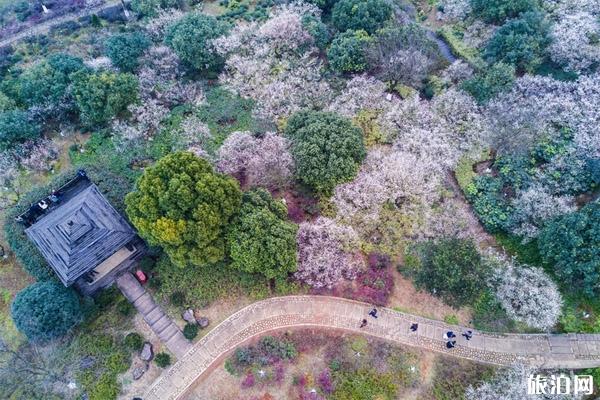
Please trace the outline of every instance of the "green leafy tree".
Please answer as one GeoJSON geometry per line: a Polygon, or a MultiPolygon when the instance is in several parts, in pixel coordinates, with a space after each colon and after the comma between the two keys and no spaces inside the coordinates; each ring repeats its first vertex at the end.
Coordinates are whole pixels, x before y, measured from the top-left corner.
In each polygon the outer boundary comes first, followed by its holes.
{"type": "Polygon", "coordinates": [[[77,71],[85,69],[85,66],[80,58],[65,54],[59,53],[51,56],[47,59],[28,68],[19,78],[20,98],[23,104],[30,106],[48,104],[57,104],[63,100],[68,91],[68,87],[71,82],[70,75],[77,71]]]}
{"type": "Polygon", "coordinates": [[[0,92],[0,112],[8,111],[14,109],[16,105],[13,99],[9,98],[7,95],[2,92],[0,92]]]}
{"type": "Polygon", "coordinates": [[[44,342],[62,336],[82,320],[82,311],[78,297],[74,291],[66,288],[56,281],[48,281],[33,284],[24,289],[17,294],[11,306],[11,316],[17,328],[33,342],[44,342]]]}
{"type": "Polygon", "coordinates": [[[137,101],[138,97],[138,83],[137,79],[134,75],[127,73],[120,74],[108,72],[102,72],[90,74],[80,71],[73,75],[73,86],[72,90],[77,105],[80,111],[80,117],[83,123],[88,126],[101,125],[107,122],[119,114],[126,110],[128,105],[137,101]]]}
{"type": "Polygon", "coordinates": [[[135,32],[133,33],[121,33],[110,36],[105,43],[105,53],[111,60],[113,64],[123,71],[132,72],[136,70],[138,66],[138,59],[150,45],[151,41],[142,32],[135,32]]]}
{"type": "Polygon", "coordinates": [[[327,52],[327,57],[332,68],[336,71],[341,73],[356,72],[364,72],[368,67],[367,57],[366,54],[367,48],[372,41],[368,34],[364,31],[348,31],[337,34],[327,52]]]}
{"type": "Polygon", "coordinates": [[[385,24],[392,16],[392,8],[388,2],[384,0],[340,0],[333,6],[332,15],[332,20],[333,24],[339,31],[343,32],[347,30],[364,30],[369,34],[373,34],[385,24]]]}
{"type": "Polygon", "coordinates": [[[249,273],[260,273],[270,279],[285,277],[296,270],[296,237],[297,225],[287,221],[287,207],[280,201],[274,200],[269,193],[263,189],[255,189],[245,193],[242,197],[242,205],[239,213],[233,221],[227,237],[233,267],[249,273]]]}
{"type": "Polygon", "coordinates": [[[5,150],[17,143],[26,141],[26,140],[38,138],[42,133],[39,126],[29,120],[27,112],[20,110],[11,110],[11,111],[0,112],[0,150],[5,150]]]}
{"type": "Polygon", "coordinates": [[[154,359],[154,360],[157,366],[161,368],[165,368],[171,364],[171,359],[169,354],[160,352],[162,353],[157,353],[154,359]]]}
{"type": "Polygon", "coordinates": [[[438,241],[427,241],[416,246],[413,250],[415,257],[407,257],[412,261],[407,263],[407,270],[414,278],[415,283],[418,288],[423,288],[435,294],[452,306],[462,306],[477,299],[486,286],[486,282],[490,272],[490,266],[483,261],[474,243],[470,240],[452,239],[443,239],[438,241]]]}
{"type": "Polygon", "coordinates": [[[161,159],[153,166],[146,169],[138,181],[135,191],[127,195],[125,201],[127,214],[141,236],[152,245],[162,246],[174,264],[182,267],[188,264],[200,265],[219,261],[225,257],[225,230],[240,206],[241,194],[238,183],[233,178],[214,172],[209,162],[188,152],[177,152],[168,155],[161,159]]]}
{"type": "Polygon", "coordinates": [[[180,59],[198,70],[210,70],[218,68],[223,62],[222,58],[217,54],[210,42],[226,32],[226,26],[222,22],[211,16],[199,13],[190,13],[183,17],[168,28],[165,39],[165,43],[173,49],[180,59]]]}
{"type": "Polygon", "coordinates": [[[501,24],[508,19],[519,17],[518,16],[522,13],[539,9],[539,0],[471,0],[471,6],[474,15],[489,23],[501,24]]]}
{"type": "Polygon", "coordinates": [[[306,14],[302,16],[302,25],[309,33],[313,38],[316,46],[320,49],[324,49],[331,40],[331,34],[328,27],[321,19],[310,14],[306,14]]]}
{"type": "Polygon", "coordinates": [[[467,80],[462,83],[462,89],[469,93],[476,99],[479,104],[484,104],[500,93],[511,88],[515,79],[515,70],[514,66],[506,64],[500,62],[492,65],[484,71],[472,78],[467,80]]]}
{"type": "Polygon", "coordinates": [[[296,163],[296,173],[299,180],[321,193],[327,194],[331,192],[337,184],[349,181],[355,177],[359,167],[366,154],[361,130],[353,125],[350,120],[330,112],[302,111],[292,115],[288,121],[285,134],[292,142],[292,153],[296,163]]]}
{"type": "Polygon", "coordinates": [[[542,13],[536,12],[528,12],[523,14],[517,19],[510,20],[500,28],[496,32],[487,44],[484,54],[487,61],[492,63],[501,62],[514,65],[519,72],[532,71],[543,62],[547,47],[550,43],[549,28],[549,24],[542,13]]]}
{"type": "Polygon", "coordinates": [[[582,288],[585,293],[590,296],[600,293],[600,204],[595,202],[587,205],[578,211],[564,215],[549,222],[538,237],[538,246],[544,261],[553,267],[556,273],[570,288],[582,288]]]}

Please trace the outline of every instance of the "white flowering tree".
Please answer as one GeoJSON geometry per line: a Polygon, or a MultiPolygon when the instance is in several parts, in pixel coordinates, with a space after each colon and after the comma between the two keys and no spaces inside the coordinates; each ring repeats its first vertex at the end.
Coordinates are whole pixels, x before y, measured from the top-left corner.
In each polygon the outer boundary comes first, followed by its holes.
{"type": "Polygon", "coordinates": [[[549,48],[549,54],[553,61],[560,65],[565,65],[568,70],[579,72],[583,72],[589,69],[589,67],[600,62],[600,21],[598,15],[595,16],[588,12],[577,12],[562,15],[559,20],[553,25],[551,33],[552,37],[552,43],[549,48]]]}
{"type": "Polygon", "coordinates": [[[301,223],[297,232],[298,264],[298,269],[295,274],[296,278],[316,288],[330,288],[343,279],[354,279],[358,271],[364,268],[364,261],[358,249],[358,236],[351,227],[341,225],[328,218],[320,217],[314,221],[301,223]]]}
{"type": "Polygon", "coordinates": [[[552,218],[575,210],[574,199],[570,196],[554,196],[548,192],[545,188],[539,185],[534,185],[523,191],[520,191],[512,203],[514,210],[511,216],[512,232],[517,235],[522,236],[526,239],[531,239],[537,237],[540,229],[546,221],[552,218]]]}
{"type": "Polygon", "coordinates": [[[563,302],[557,286],[547,274],[540,268],[517,264],[515,259],[511,260],[497,254],[489,253],[486,257],[486,261],[492,265],[494,271],[490,284],[498,300],[509,316],[515,320],[522,322],[531,327],[542,330],[550,330],[557,322],[560,315],[563,302]]]}
{"type": "Polygon", "coordinates": [[[543,376],[548,376],[554,372],[546,370],[540,371],[518,364],[511,367],[500,370],[496,374],[490,381],[485,382],[477,387],[470,386],[465,393],[465,400],[574,400],[582,398],[582,396],[549,394],[527,394],[528,382],[528,378],[539,373],[543,376]]]}
{"type": "Polygon", "coordinates": [[[219,78],[220,82],[243,97],[256,100],[255,114],[259,118],[271,121],[278,121],[303,108],[323,108],[328,102],[331,96],[331,89],[320,73],[321,63],[315,54],[313,39],[301,22],[303,15],[310,14],[317,18],[321,15],[317,7],[308,4],[301,3],[276,7],[263,25],[255,23],[240,25],[233,29],[229,35],[216,39],[214,45],[217,51],[226,58],[224,71],[219,78]]]}
{"type": "Polygon", "coordinates": [[[219,150],[217,166],[221,171],[235,176],[244,181],[250,186],[260,186],[272,189],[283,188],[290,184],[293,178],[294,166],[293,158],[290,152],[290,143],[288,139],[273,133],[267,133],[261,138],[254,137],[250,132],[235,132],[228,137],[219,150]]]}

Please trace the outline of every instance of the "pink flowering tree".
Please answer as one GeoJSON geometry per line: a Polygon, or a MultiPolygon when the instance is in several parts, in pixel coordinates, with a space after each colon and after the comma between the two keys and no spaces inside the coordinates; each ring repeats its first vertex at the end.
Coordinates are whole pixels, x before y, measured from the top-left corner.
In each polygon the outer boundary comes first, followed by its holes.
{"type": "Polygon", "coordinates": [[[286,187],[293,180],[294,162],[290,152],[290,143],[288,139],[273,133],[266,133],[262,138],[258,138],[247,132],[235,132],[228,137],[219,150],[218,161],[218,167],[221,171],[235,176],[244,181],[250,186],[260,186],[273,189],[286,187]]]}
{"type": "Polygon", "coordinates": [[[343,279],[354,279],[358,271],[364,268],[364,261],[358,249],[359,243],[358,236],[351,227],[341,225],[328,218],[321,217],[314,221],[301,223],[297,232],[298,260],[298,270],[295,274],[296,278],[315,288],[330,288],[343,279]]]}

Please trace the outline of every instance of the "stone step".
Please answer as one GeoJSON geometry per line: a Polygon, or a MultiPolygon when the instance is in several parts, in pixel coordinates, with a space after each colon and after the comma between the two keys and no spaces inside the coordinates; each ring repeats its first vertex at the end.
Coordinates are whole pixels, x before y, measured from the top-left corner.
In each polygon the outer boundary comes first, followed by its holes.
{"type": "Polygon", "coordinates": [[[160,318],[154,323],[150,325],[153,331],[158,335],[166,329],[172,322],[169,317],[164,314],[162,314],[164,315],[160,318]]]}
{"type": "Polygon", "coordinates": [[[161,307],[155,304],[155,307],[144,315],[144,320],[151,326],[155,324],[155,323],[165,315],[161,307]]]}
{"type": "Polygon", "coordinates": [[[154,301],[152,297],[149,293],[146,293],[139,298],[133,304],[136,308],[142,315],[146,315],[156,307],[156,303],[154,301]]]}
{"type": "Polygon", "coordinates": [[[180,331],[179,329],[174,323],[170,323],[164,330],[159,333],[158,334],[159,338],[165,343],[175,335],[181,332],[180,331]]]}

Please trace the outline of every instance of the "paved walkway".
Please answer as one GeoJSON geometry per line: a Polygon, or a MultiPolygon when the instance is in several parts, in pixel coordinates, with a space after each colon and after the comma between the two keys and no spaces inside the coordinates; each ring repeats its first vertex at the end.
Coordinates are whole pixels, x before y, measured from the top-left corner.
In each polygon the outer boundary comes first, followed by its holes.
{"type": "Polygon", "coordinates": [[[185,338],[177,325],[168,317],[160,306],[156,304],[152,297],[142,286],[131,273],[125,273],[117,278],[116,283],[119,288],[125,296],[135,307],[142,315],[145,321],[168,349],[172,353],[180,360],[192,347],[191,343],[185,338]]]}
{"type": "Polygon", "coordinates": [[[274,331],[305,327],[333,329],[349,332],[366,334],[400,344],[417,347],[475,361],[499,365],[508,365],[518,362],[532,365],[542,368],[580,368],[600,366],[600,335],[586,334],[551,335],[541,334],[509,334],[503,335],[476,332],[469,342],[460,336],[464,328],[383,308],[379,310],[379,319],[374,319],[366,315],[373,306],[351,300],[324,296],[289,296],[269,299],[249,305],[226,319],[195,344],[179,361],[157,379],[144,396],[144,400],[172,400],[181,398],[192,385],[233,349],[253,338],[274,331]],[[457,333],[457,346],[453,349],[446,349],[442,335],[447,329],[457,333]],[[408,327],[415,322],[419,324],[418,332],[412,333],[408,327]],[[359,325],[362,318],[368,318],[368,325],[360,330],[359,325]]]}
{"type": "Polygon", "coordinates": [[[42,22],[16,33],[12,36],[0,38],[0,48],[14,43],[28,37],[47,33],[53,27],[68,21],[79,19],[80,17],[95,14],[107,8],[121,4],[121,0],[110,0],[103,4],[93,8],[83,9],[77,12],[68,14],[42,22]]]}

